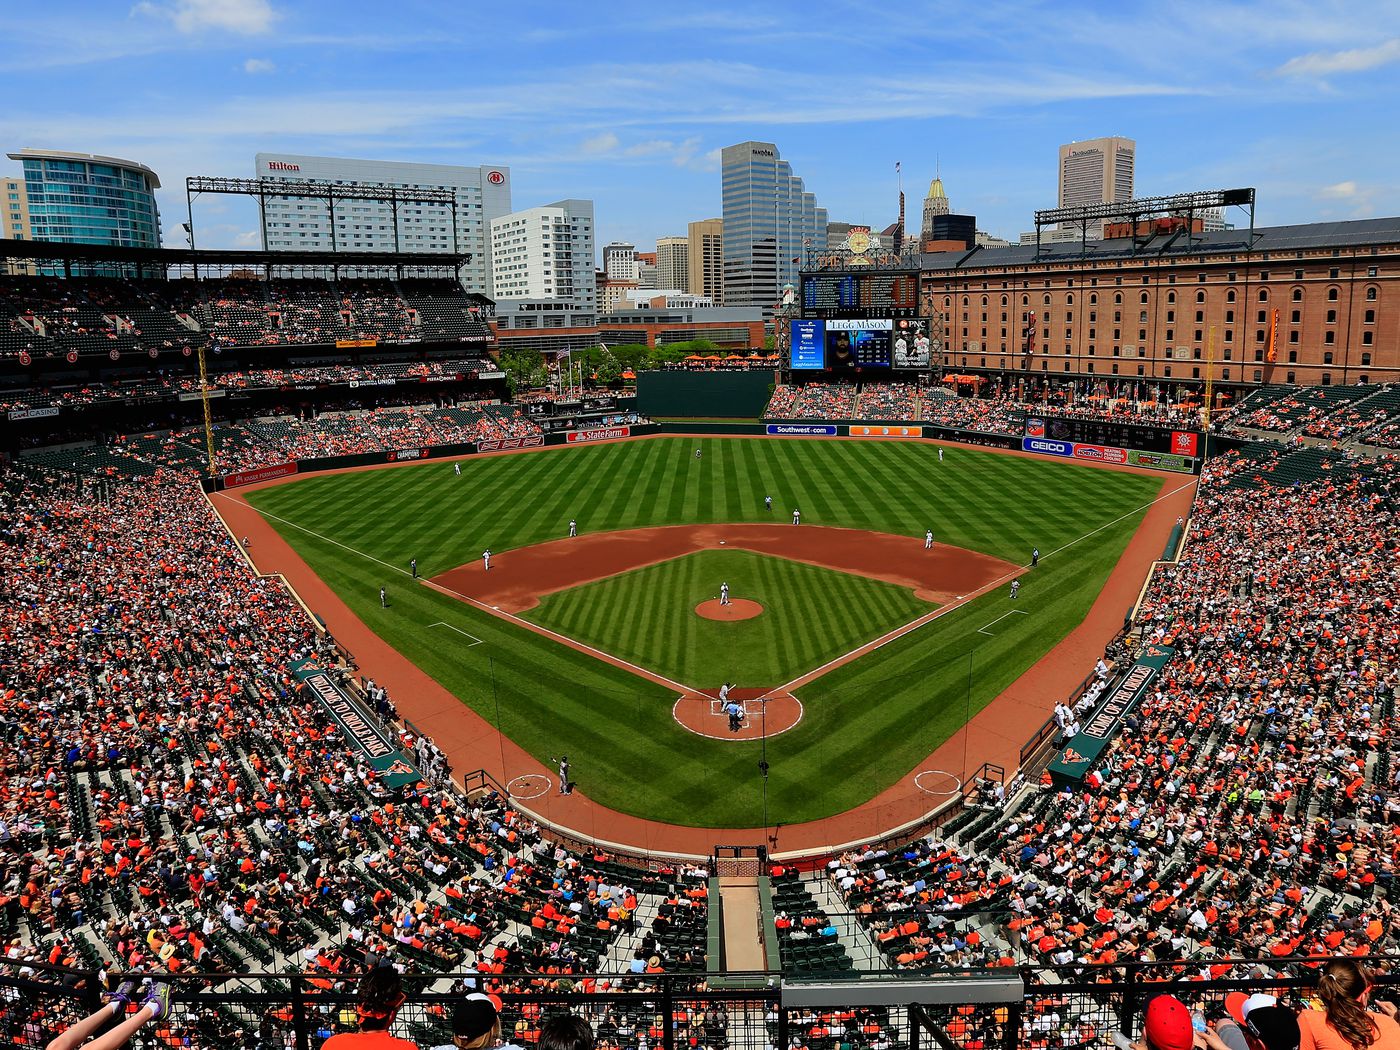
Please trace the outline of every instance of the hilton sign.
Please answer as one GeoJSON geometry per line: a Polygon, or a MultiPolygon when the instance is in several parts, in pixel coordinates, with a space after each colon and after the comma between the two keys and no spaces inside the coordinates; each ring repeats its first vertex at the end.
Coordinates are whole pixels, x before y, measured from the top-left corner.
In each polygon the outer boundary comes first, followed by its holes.
{"type": "Polygon", "coordinates": [[[268,162],[267,166],[269,171],[278,171],[299,172],[300,168],[298,164],[274,160],[268,162]]]}

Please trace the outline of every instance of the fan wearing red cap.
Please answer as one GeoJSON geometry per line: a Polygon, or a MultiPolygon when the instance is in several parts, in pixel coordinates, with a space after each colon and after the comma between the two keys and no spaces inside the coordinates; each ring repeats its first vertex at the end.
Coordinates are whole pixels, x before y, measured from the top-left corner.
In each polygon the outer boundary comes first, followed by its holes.
{"type": "Polygon", "coordinates": [[[1183,1003],[1170,995],[1159,995],[1148,1003],[1145,1013],[1142,1040],[1132,1045],[1143,1050],[1191,1050],[1196,1044],[1195,1035],[1190,1012],[1183,1003]]]}

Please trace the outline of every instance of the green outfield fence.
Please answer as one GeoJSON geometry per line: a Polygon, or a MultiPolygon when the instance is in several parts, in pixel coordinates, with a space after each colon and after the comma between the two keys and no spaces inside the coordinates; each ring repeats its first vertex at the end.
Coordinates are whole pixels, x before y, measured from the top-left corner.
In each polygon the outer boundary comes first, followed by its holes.
{"type": "MultiPolygon", "coordinates": [[[[851,980],[791,979],[775,972],[724,975],[728,981],[692,975],[584,976],[490,975],[490,989],[501,994],[505,1037],[528,1047],[537,1037],[540,1022],[554,1013],[571,1012],[590,1021],[602,1046],[630,1050],[702,1047],[718,1050],[816,1050],[1014,1048],[1051,1037],[1046,1045],[1106,1046],[1115,1032],[1136,1035],[1146,1003],[1157,994],[1172,993],[1208,1019],[1223,1017],[1225,997],[1232,992],[1268,992],[1293,1009],[1307,1006],[1321,959],[1228,960],[1202,954],[1188,960],[1103,966],[1032,966],[936,972],[851,980]]],[[[315,1050],[332,1034],[354,1029],[355,977],[308,974],[161,974],[158,979],[173,985],[170,1017],[146,1026],[130,1045],[229,1050],[315,1050]]],[[[36,1049],[100,1006],[103,987],[98,973],[0,960],[0,1046],[36,1049]]],[[[481,974],[409,974],[404,978],[408,994],[391,1031],[425,1048],[451,1041],[451,1009],[464,990],[480,987],[481,974]]],[[[1378,970],[1376,998],[1393,999],[1400,990],[1394,972],[1397,956],[1368,959],[1378,970]]],[[[136,975],[110,974],[108,984],[136,975]]]]}

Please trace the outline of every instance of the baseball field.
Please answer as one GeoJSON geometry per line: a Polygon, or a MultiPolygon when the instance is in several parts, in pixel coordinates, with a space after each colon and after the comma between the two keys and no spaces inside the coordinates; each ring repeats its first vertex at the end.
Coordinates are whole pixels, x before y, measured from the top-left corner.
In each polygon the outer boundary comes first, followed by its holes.
{"type": "Polygon", "coordinates": [[[655,820],[707,827],[756,826],[760,821],[759,741],[696,735],[672,717],[680,687],[710,692],[726,680],[758,691],[796,682],[802,720],[768,742],[770,819],[791,823],[843,812],[904,776],[1080,622],[1163,483],[1163,478],[955,447],[941,461],[927,443],[670,437],[463,459],[458,477],[449,462],[313,476],[247,493],[250,502],[367,626],[541,763],[567,751],[579,790],[606,807],[655,820]],[[733,622],[707,619],[695,607],[717,597],[720,584],[763,607],[758,616],[733,622]],[[839,659],[910,622],[916,628],[842,664],[839,659]],[[977,580],[986,593],[963,592],[963,579],[977,580]],[[1033,546],[1043,552],[1037,568],[1025,569],[1033,546]],[[579,539],[566,539],[569,520],[578,522],[579,539]],[[925,529],[935,534],[935,550],[924,550],[925,529]],[[1022,581],[1014,602],[1006,582],[1022,581]]]}

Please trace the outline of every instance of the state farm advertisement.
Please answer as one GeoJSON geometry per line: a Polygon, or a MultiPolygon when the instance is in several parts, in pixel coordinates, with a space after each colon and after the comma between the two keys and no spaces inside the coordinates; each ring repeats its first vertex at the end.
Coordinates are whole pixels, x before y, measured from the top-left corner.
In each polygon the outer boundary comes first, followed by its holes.
{"type": "Polygon", "coordinates": [[[260,468],[255,470],[235,473],[225,476],[224,481],[225,488],[237,487],[291,475],[297,473],[297,465],[294,461],[260,468]]]}
{"type": "Polygon", "coordinates": [[[615,427],[572,431],[567,432],[566,439],[567,443],[577,443],[624,438],[630,436],[631,431],[630,426],[615,427]]]}

